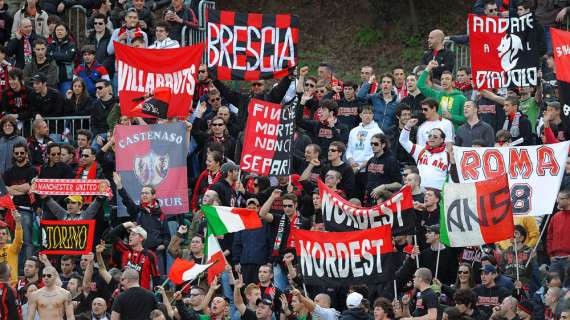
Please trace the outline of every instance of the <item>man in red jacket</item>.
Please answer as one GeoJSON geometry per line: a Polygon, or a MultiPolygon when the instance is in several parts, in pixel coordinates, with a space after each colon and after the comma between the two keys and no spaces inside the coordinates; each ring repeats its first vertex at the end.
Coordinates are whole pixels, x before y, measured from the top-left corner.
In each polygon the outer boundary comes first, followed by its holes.
{"type": "Polygon", "coordinates": [[[557,199],[557,208],[560,210],[552,217],[548,227],[547,240],[547,251],[551,261],[550,271],[557,272],[562,275],[570,264],[570,234],[564,231],[570,227],[570,190],[565,189],[560,192],[557,199]]]}

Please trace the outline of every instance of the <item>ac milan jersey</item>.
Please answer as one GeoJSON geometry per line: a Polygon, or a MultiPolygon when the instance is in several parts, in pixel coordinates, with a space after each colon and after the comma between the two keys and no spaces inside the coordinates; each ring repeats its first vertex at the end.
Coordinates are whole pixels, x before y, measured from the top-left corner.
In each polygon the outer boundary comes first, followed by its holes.
{"type": "Polygon", "coordinates": [[[146,289],[151,289],[151,281],[152,277],[157,277],[159,274],[157,267],[155,254],[150,250],[144,249],[138,253],[121,241],[115,244],[117,250],[121,253],[123,270],[129,268],[139,272],[139,282],[140,286],[146,289]]]}

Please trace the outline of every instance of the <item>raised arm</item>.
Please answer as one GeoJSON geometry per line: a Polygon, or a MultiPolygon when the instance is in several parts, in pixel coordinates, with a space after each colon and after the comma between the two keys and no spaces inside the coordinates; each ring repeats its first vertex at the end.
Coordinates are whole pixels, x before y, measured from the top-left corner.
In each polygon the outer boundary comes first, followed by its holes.
{"type": "Polygon", "coordinates": [[[269,212],[274,201],[276,199],[280,197],[282,192],[280,189],[275,189],[267,200],[263,205],[259,212],[259,214],[261,218],[269,223],[273,222],[274,218],[273,214],[269,212]]]}
{"type": "Polygon", "coordinates": [[[241,292],[242,287],[244,286],[242,274],[240,272],[238,275],[238,279],[235,280],[234,287],[234,304],[236,308],[242,316],[244,315],[247,308],[243,300],[243,298],[241,292]]]}
{"type": "Polygon", "coordinates": [[[111,282],[112,278],[111,274],[107,271],[104,259],[103,258],[102,254],[105,249],[105,243],[106,242],[102,241],[96,247],[96,255],[98,266],[98,270],[99,274],[104,281],[108,284],[111,282]]]}

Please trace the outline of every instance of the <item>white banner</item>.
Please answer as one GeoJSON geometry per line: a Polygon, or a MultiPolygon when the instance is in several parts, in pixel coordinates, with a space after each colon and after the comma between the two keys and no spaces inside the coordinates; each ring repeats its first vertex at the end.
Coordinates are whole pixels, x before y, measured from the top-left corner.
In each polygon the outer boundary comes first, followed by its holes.
{"type": "Polygon", "coordinates": [[[551,214],[553,209],[564,173],[570,141],[560,143],[545,145],[518,147],[476,148],[454,147],[454,155],[457,166],[459,181],[463,183],[477,182],[495,178],[506,172],[508,176],[513,215],[531,215],[535,216],[551,214]]]}

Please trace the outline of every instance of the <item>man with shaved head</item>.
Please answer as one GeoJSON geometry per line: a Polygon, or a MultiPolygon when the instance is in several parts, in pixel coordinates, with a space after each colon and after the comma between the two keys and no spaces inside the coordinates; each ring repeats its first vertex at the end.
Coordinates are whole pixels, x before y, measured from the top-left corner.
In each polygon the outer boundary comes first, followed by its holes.
{"type": "Polygon", "coordinates": [[[37,311],[41,319],[63,319],[65,315],[68,320],[74,320],[74,314],[71,293],[59,286],[60,280],[57,270],[51,266],[43,268],[42,276],[43,282],[45,286],[31,294],[28,301],[28,320],[34,320],[37,311]]]}
{"type": "Polygon", "coordinates": [[[425,52],[422,58],[421,64],[428,65],[430,61],[435,60],[439,65],[433,69],[431,77],[432,81],[436,81],[439,83],[440,78],[443,71],[453,72],[455,62],[455,58],[453,52],[445,49],[444,44],[444,40],[445,36],[443,30],[435,29],[429,33],[428,40],[427,39],[429,50],[425,52]]]}
{"type": "Polygon", "coordinates": [[[329,295],[324,293],[320,293],[316,295],[314,301],[307,297],[303,296],[299,290],[296,289],[291,291],[291,294],[296,297],[300,303],[304,305],[311,314],[315,316],[321,320],[336,320],[339,316],[339,312],[333,308],[331,308],[331,299],[329,295]]]}

